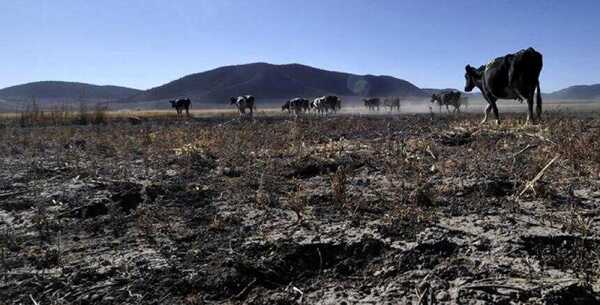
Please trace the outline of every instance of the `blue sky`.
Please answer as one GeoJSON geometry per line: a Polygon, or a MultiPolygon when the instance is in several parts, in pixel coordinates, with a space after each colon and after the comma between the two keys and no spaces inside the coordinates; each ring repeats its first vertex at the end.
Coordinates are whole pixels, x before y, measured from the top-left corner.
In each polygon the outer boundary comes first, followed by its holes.
{"type": "Polygon", "coordinates": [[[296,62],[321,68],[363,74],[385,74],[405,79],[421,87],[464,87],[464,66],[484,64],[494,57],[531,46],[544,53],[544,69],[542,73],[542,90],[547,92],[576,84],[600,83],[600,1],[518,0],[494,1],[472,0],[439,1],[365,0],[177,0],[106,0],[102,1],[48,0],[8,0],[0,2],[0,87],[38,80],[60,80],[122,85],[144,89],[157,86],[185,75],[227,65],[261,61],[279,64],[296,62]]]}

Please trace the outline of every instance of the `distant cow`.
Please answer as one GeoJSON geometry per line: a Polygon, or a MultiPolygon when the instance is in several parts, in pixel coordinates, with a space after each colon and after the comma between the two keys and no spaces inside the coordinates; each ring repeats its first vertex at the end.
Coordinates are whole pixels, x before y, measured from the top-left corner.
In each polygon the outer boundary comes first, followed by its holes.
{"type": "Polygon", "coordinates": [[[291,111],[297,116],[300,114],[308,111],[310,102],[306,99],[302,98],[295,98],[289,101],[290,105],[290,111],[291,111]]]}
{"type": "Polygon", "coordinates": [[[365,98],[367,99],[363,99],[364,104],[366,108],[370,111],[379,111],[381,102],[382,101],[378,98],[365,98]]]}
{"type": "Polygon", "coordinates": [[[179,99],[173,100],[168,101],[171,103],[172,107],[176,109],[178,117],[179,116],[183,115],[183,110],[185,110],[187,116],[190,116],[189,111],[189,109],[191,105],[191,100],[188,98],[183,98],[179,99]]]}
{"type": "Polygon", "coordinates": [[[534,98],[537,89],[537,119],[541,119],[542,107],[542,99],[540,89],[539,78],[543,65],[543,55],[531,48],[496,58],[486,65],[476,68],[467,65],[465,76],[466,82],[464,91],[471,92],[476,86],[480,91],[488,103],[482,123],[486,123],[489,113],[493,110],[497,122],[499,122],[499,116],[496,101],[499,99],[527,100],[528,108],[527,122],[533,121],[535,124],[535,119],[533,111],[534,103],[534,98]]]}
{"type": "Polygon", "coordinates": [[[289,114],[294,113],[295,116],[297,116],[308,111],[310,107],[311,109],[309,100],[302,98],[295,98],[285,102],[282,106],[282,111],[288,111],[289,114]]]}
{"type": "Polygon", "coordinates": [[[315,99],[312,104],[312,108],[316,110],[320,115],[327,115],[330,111],[334,113],[341,109],[341,99],[336,96],[324,96],[315,99]]]}
{"type": "Polygon", "coordinates": [[[256,108],[255,104],[255,100],[254,96],[250,95],[244,95],[246,96],[231,97],[230,99],[231,105],[235,105],[240,113],[240,117],[243,117],[246,113],[246,109],[247,109],[251,110],[250,111],[249,115],[251,119],[253,117],[253,113],[256,108]]]}
{"type": "Polygon", "coordinates": [[[384,108],[390,107],[389,108],[389,112],[393,111],[394,107],[397,111],[400,111],[400,98],[396,97],[389,97],[384,99],[384,108]]]}
{"type": "Polygon", "coordinates": [[[342,102],[340,98],[336,96],[326,96],[325,99],[326,104],[328,108],[328,110],[330,110],[335,113],[337,113],[337,111],[341,109],[341,102],[342,102]]]}
{"type": "Polygon", "coordinates": [[[454,106],[453,112],[460,112],[461,102],[461,93],[457,91],[446,91],[438,94],[432,94],[431,103],[437,102],[439,106],[439,110],[441,113],[442,106],[446,106],[447,111],[449,112],[449,106],[454,106]]]}

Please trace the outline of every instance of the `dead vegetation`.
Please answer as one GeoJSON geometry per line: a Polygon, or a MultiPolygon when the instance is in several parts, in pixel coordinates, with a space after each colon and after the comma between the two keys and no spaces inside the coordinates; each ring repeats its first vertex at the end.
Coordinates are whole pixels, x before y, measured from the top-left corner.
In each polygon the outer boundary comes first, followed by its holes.
{"type": "Polygon", "coordinates": [[[141,118],[138,124],[106,117],[94,109],[66,115],[31,110],[30,114],[4,126],[0,135],[0,242],[1,267],[0,299],[8,303],[80,304],[295,304],[332,303],[495,304],[568,304],[593,304],[598,301],[598,207],[600,203],[600,116],[549,113],[542,125],[525,127],[510,115],[501,126],[479,126],[479,116],[464,114],[449,117],[421,115],[306,118],[290,121],[282,117],[263,117],[251,122],[232,122],[228,116],[183,120],[166,117],[141,118]]]}

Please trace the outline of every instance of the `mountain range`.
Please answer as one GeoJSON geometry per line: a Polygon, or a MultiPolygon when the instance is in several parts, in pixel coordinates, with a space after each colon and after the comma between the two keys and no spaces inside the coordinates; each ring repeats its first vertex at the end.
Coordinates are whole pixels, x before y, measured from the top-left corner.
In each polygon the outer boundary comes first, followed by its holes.
{"type": "Polygon", "coordinates": [[[565,100],[600,100],[600,84],[596,84],[592,85],[581,85],[573,86],[560,90],[548,95],[548,97],[552,99],[565,100]]]}
{"type": "MultiPolygon", "coordinates": [[[[361,75],[342,72],[329,71],[298,64],[275,65],[266,63],[253,63],[244,65],[226,66],[199,73],[191,74],[157,87],[146,90],[140,90],[117,86],[100,86],[73,82],[45,81],[31,83],[0,89],[0,105],[35,100],[41,103],[76,102],[115,102],[121,104],[136,104],[154,102],[162,105],[165,100],[181,97],[189,97],[198,104],[215,105],[226,103],[231,96],[252,94],[262,101],[275,101],[297,96],[310,97],[332,94],[347,97],[392,96],[423,98],[440,89],[419,88],[408,81],[389,76],[361,75]]],[[[589,100],[600,99],[600,84],[585,86],[574,86],[545,95],[546,98],[564,100],[589,100]]]]}
{"type": "Polygon", "coordinates": [[[138,94],[143,91],[130,88],[115,86],[101,86],[75,82],[49,81],[41,81],[4,88],[0,90],[0,99],[7,101],[30,101],[35,100],[42,103],[47,102],[76,102],[80,101],[91,102],[99,102],[119,100],[138,94]]]}

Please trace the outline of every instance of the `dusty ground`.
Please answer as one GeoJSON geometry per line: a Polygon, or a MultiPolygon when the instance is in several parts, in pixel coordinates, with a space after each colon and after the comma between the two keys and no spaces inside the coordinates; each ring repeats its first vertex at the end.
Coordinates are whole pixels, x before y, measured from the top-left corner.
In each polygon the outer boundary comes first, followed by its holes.
{"type": "Polygon", "coordinates": [[[185,120],[153,117],[136,126],[117,121],[97,126],[18,127],[0,123],[0,304],[596,304],[600,302],[600,114],[548,113],[542,125],[522,127],[523,114],[506,116],[502,125],[479,126],[480,113],[455,116],[406,115],[400,116],[350,116],[290,120],[284,117],[262,117],[253,122],[236,122],[226,115],[185,120]],[[542,171],[541,177],[526,187],[542,171]]]}

